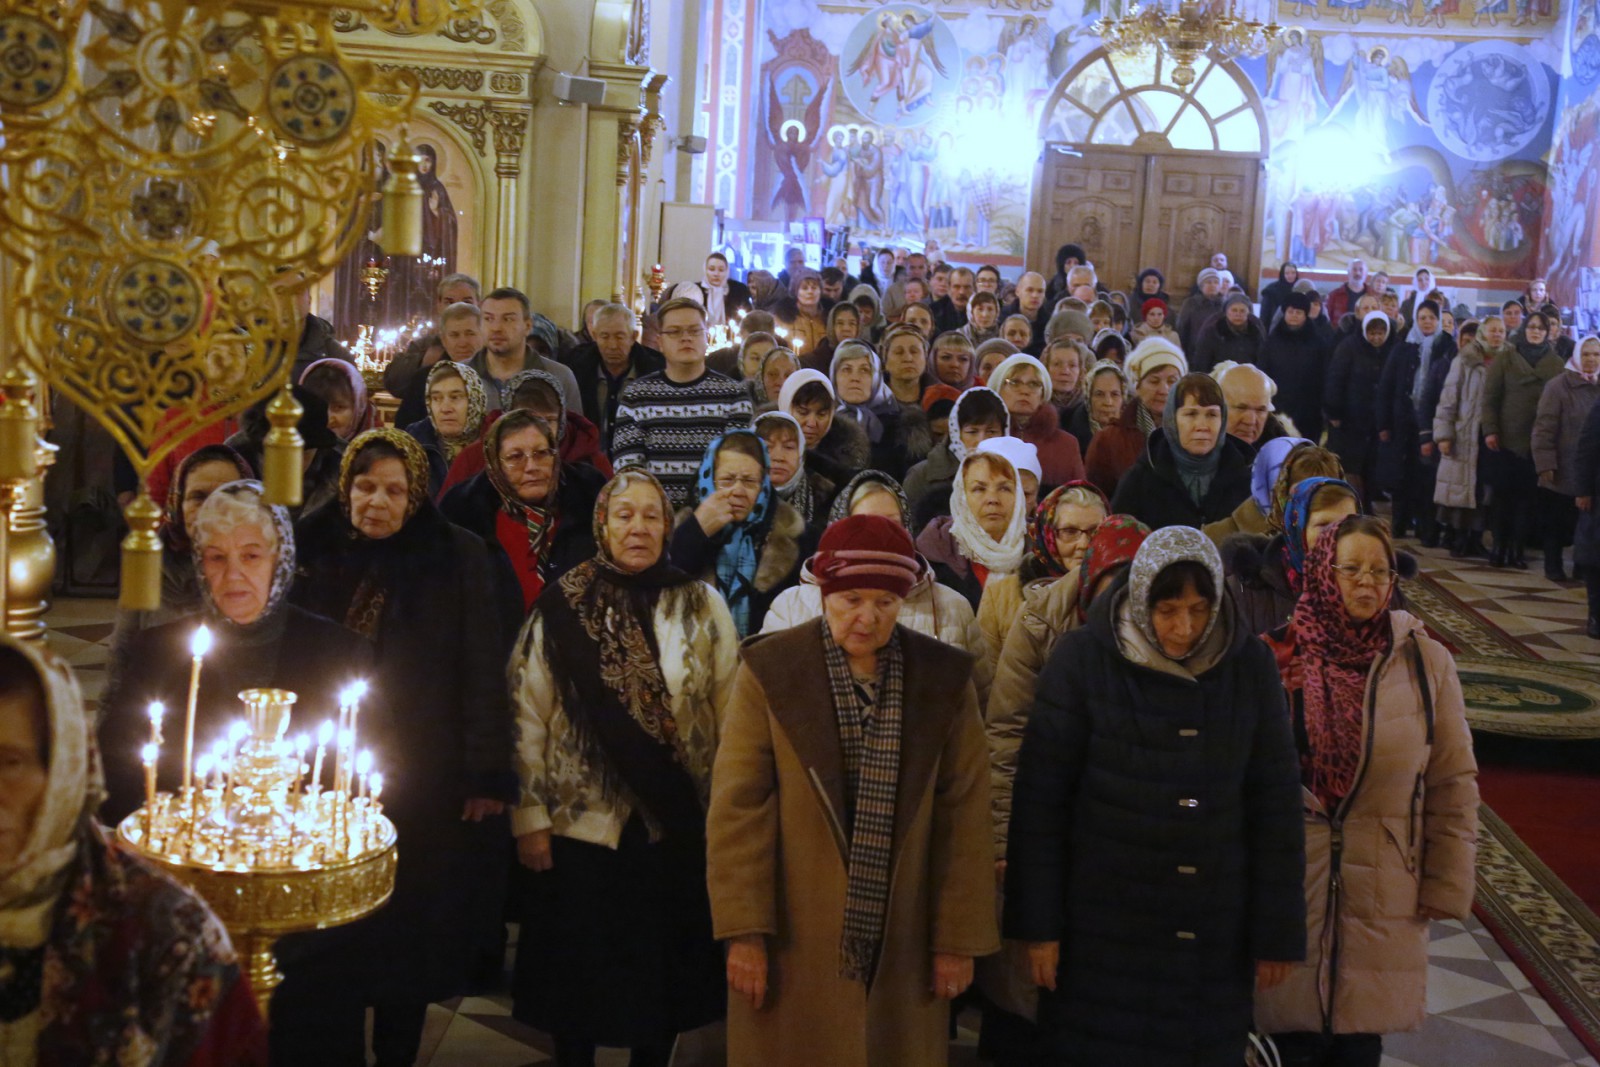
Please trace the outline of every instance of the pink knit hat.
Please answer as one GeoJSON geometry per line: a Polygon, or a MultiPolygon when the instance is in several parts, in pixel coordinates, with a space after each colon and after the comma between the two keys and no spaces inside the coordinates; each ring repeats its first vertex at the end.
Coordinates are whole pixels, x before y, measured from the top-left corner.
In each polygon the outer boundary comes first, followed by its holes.
{"type": "Polygon", "coordinates": [[[921,571],[914,545],[906,529],[892,520],[877,515],[854,515],[833,523],[824,532],[817,552],[809,562],[809,568],[824,596],[857,589],[877,589],[905,597],[911,591],[921,571]]]}

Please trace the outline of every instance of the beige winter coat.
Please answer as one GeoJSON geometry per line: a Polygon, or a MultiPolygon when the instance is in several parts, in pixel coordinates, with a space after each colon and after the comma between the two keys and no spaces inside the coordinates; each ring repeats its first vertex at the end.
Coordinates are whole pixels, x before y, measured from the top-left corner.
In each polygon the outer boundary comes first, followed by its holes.
{"type": "MultiPolygon", "coordinates": [[[[1434,499],[1439,506],[1468,509],[1476,509],[1483,397],[1487,374],[1486,351],[1481,342],[1473,341],[1460,350],[1449,368],[1433,421],[1433,439],[1436,445],[1447,441],[1452,443],[1452,455],[1446,456],[1440,451],[1434,499]]],[[[1493,353],[1498,358],[1511,352],[1509,346],[1503,345],[1493,353]]]]}
{"type": "Polygon", "coordinates": [[[1475,763],[1459,680],[1452,657],[1409,612],[1392,611],[1393,651],[1373,664],[1356,787],[1344,805],[1339,888],[1334,889],[1332,855],[1333,830],[1328,811],[1308,792],[1304,793],[1307,866],[1308,956],[1282,985],[1256,994],[1257,1027],[1267,1032],[1322,1031],[1326,1020],[1336,1033],[1390,1033],[1418,1029],[1426,1016],[1429,923],[1417,913],[1423,905],[1460,919],[1468,915],[1474,898],[1478,795],[1475,763]],[[1419,652],[1433,701],[1433,743],[1429,746],[1423,699],[1416,675],[1413,649],[1419,652]]]}
{"type": "Polygon", "coordinates": [[[930,993],[934,952],[980,957],[998,950],[993,849],[987,823],[989,808],[986,752],[968,655],[900,627],[905,663],[903,724],[887,918],[876,978],[870,987],[838,976],[849,852],[845,777],[819,622],[746,641],[713,773],[708,832],[708,881],[716,938],[766,934],[769,965],[767,1001],[759,1011],[730,990],[728,1020],[729,1063],[745,1067],[934,1067],[947,1063],[949,1005],[930,993]]]}

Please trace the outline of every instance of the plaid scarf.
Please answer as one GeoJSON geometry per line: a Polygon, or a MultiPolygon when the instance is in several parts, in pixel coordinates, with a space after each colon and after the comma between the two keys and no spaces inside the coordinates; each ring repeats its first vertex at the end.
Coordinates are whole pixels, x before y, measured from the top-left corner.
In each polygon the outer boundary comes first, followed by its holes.
{"type": "Polygon", "coordinates": [[[841,948],[840,977],[870,984],[881,946],[887,910],[900,756],[901,724],[904,677],[903,655],[897,629],[879,653],[876,693],[870,694],[854,681],[844,652],[833,640],[824,623],[824,651],[850,795],[850,836],[845,911],[841,948]]]}

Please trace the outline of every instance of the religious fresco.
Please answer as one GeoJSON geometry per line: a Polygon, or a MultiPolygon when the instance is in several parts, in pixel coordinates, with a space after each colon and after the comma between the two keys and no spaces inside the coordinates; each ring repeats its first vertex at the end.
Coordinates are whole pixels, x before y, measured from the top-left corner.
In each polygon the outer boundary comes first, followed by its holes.
{"type": "Polygon", "coordinates": [[[1556,106],[1559,115],[1550,151],[1550,203],[1561,207],[1551,210],[1552,225],[1545,233],[1542,259],[1553,295],[1561,304],[1579,308],[1577,329],[1589,331],[1600,329],[1600,225],[1595,217],[1600,213],[1600,91],[1595,84],[1600,81],[1600,0],[1586,0],[1573,13],[1572,32],[1565,37],[1571,44],[1571,75],[1563,82],[1556,106]]]}
{"type": "MultiPolygon", "coordinates": [[[[1268,181],[1263,261],[1339,271],[1357,255],[1377,269],[1408,273],[1421,262],[1451,274],[1517,278],[1536,272],[1547,209],[1548,156],[1557,115],[1555,22],[1569,20],[1581,30],[1570,62],[1579,70],[1583,41],[1594,35],[1593,78],[1600,82],[1600,0],[1559,12],[1551,0],[1284,0],[1279,17],[1289,26],[1268,55],[1238,64],[1260,96],[1267,129],[1268,181]]],[[[779,223],[817,215],[864,245],[907,234],[934,241],[951,261],[1017,264],[1023,252],[1041,137],[1072,141],[1083,136],[1063,109],[1044,115],[1063,74],[1099,46],[1088,26],[1100,13],[1097,0],[1034,0],[1025,11],[978,0],[942,0],[937,4],[753,0],[762,42],[748,60],[744,144],[754,147],[711,195],[732,217],[779,223]]],[[[1116,91],[1109,85],[1077,89],[1084,100],[1116,91]]],[[[1222,148],[1258,151],[1253,127],[1247,139],[1222,148]]],[[[1117,144],[1118,131],[1102,128],[1095,139],[1117,144]]],[[[729,0],[705,0],[715,16],[729,0]]]]}

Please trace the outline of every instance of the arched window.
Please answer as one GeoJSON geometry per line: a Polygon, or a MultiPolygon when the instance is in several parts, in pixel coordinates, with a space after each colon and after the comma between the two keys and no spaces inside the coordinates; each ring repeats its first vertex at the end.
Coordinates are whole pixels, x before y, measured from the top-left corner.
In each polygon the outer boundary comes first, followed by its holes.
{"type": "Polygon", "coordinates": [[[1148,144],[1158,135],[1174,149],[1262,154],[1267,147],[1264,120],[1258,93],[1236,65],[1203,56],[1195,64],[1195,80],[1185,89],[1171,78],[1175,64],[1157,48],[1138,54],[1114,54],[1102,48],[1089,54],[1062,77],[1045,108],[1040,127],[1041,140],[1075,144],[1131,146],[1142,139],[1148,144]]]}

